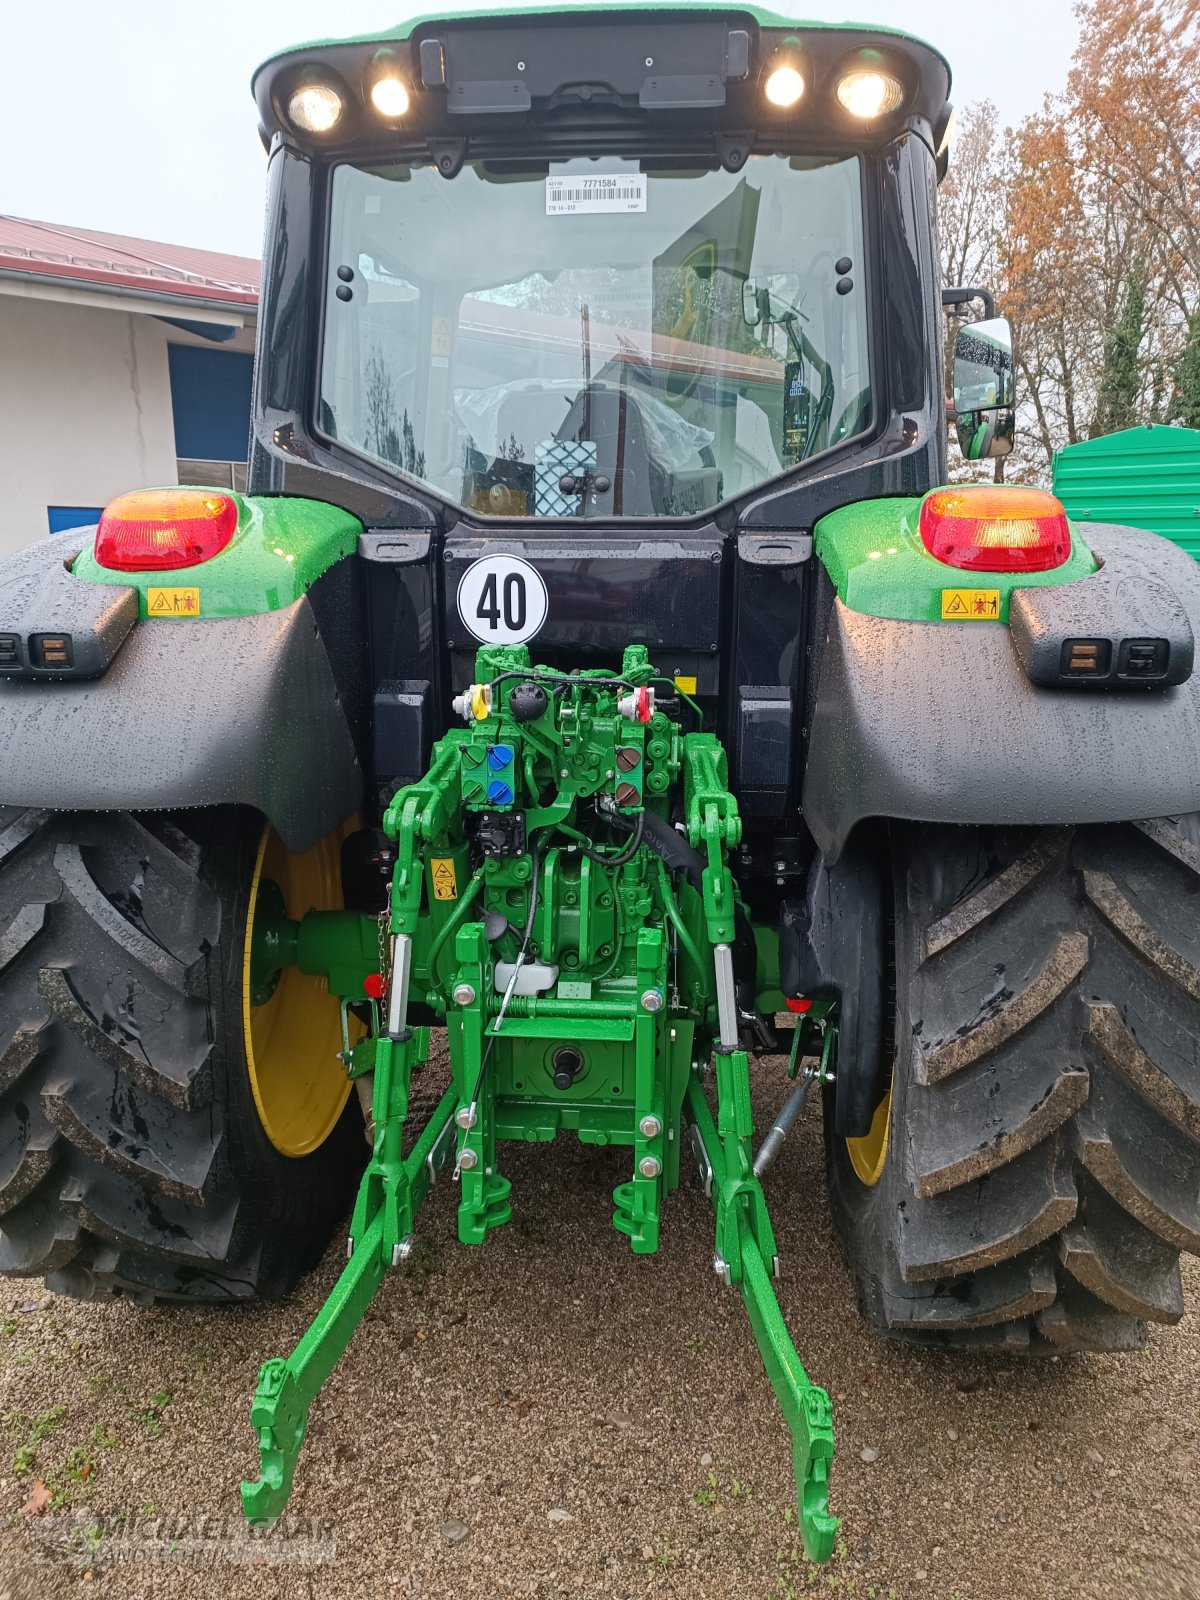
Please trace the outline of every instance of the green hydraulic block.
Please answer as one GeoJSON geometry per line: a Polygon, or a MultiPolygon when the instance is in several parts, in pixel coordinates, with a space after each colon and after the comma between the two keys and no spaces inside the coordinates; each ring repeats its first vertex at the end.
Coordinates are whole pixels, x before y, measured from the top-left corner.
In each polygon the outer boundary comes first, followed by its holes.
{"type": "Polygon", "coordinates": [[[766,1370],[793,1437],[793,1458],[801,1533],[806,1552],[813,1561],[825,1561],[831,1556],[838,1522],[828,1511],[828,1478],[834,1450],[831,1402],[826,1391],[811,1383],[795,1349],[770,1282],[775,1265],[774,1244],[758,1179],[729,1171],[725,1147],[697,1077],[688,1084],[686,1107],[711,1177],[711,1192],[717,1211],[717,1266],[723,1277],[739,1286],[766,1370]]]}
{"type": "MultiPolygon", "coordinates": [[[[291,1492],[297,1460],[305,1436],[310,1406],[349,1344],[384,1275],[392,1251],[384,1249],[388,1210],[382,1204],[354,1243],[352,1254],[330,1295],[292,1355],[287,1360],[271,1359],[262,1368],[250,1416],[260,1447],[261,1477],[255,1482],[241,1483],[242,1510],[253,1526],[270,1526],[282,1515],[291,1492]]],[[[430,1166],[455,1107],[455,1092],[448,1090],[402,1166],[410,1204],[414,1212],[427,1193],[431,1175],[430,1166]]]]}

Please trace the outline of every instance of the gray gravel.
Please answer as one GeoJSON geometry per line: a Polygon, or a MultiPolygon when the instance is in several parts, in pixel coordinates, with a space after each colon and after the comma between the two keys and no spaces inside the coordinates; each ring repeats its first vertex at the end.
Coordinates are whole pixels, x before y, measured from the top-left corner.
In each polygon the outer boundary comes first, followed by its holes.
{"type": "MultiPolygon", "coordinates": [[[[838,1444],[831,1499],[843,1522],[836,1561],[821,1571],[804,1561],[791,1513],[790,1447],[736,1292],[722,1289],[711,1270],[712,1211],[690,1179],[667,1206],[660,1256],[635,1259],[610,1224],[612,1187],[624,1177],[622,1157],[569,1143],[505,1150],[505,1170],[514,1181],[515,1220],[477,1251],[456,1246],[452,1190],[430,1197],[414,1263],[390,1277],[313,1413],[290,1513],[333,1524],[266,1547],[238,1539],[237,1479],[257,1473],[247,1407],[262,1359],[291,1350],[343,1261],[340,1241],[291,1303],[236,1312],[80,1304],[49,1296],[35,1283],[0,1282],[0,1600],[87,1595],[357,1600],[670,1596],[683,1600],[775,1600],[835,1592],[861,1600],[1112,1600],[1112,1596],[1200,1596],[1200,1294],[1196,1263],[1185,1265],[1188,1314],[1176,1330],[1154,1330],[1148,1353],[1039,1362],[926,1355],[881,1345],[859,1323],[824,1201],[819,1108],[811,1106],[767,1182],[784,1265],[781,1303],[807,1369],[833,1393],[838,1444]],[[21,1518],[35,1474],[63,1496],[59,1510],[21,1518]],[[23,1445],[30,1470],[13,1471],[23,1445]]],[[[778,1061],[757,1068],[767,1113],[786,1089],[778,1061]]]]}

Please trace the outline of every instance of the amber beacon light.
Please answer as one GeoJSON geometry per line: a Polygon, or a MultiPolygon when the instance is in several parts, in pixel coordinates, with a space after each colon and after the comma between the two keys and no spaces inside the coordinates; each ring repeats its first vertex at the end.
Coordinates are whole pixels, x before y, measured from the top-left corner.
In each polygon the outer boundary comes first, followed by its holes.
{"type": "Polygon", "coordinates": [[[923,544],[936,559],[959,569],[994,572],[1031,572],[1052,569],[1065,563],[1072,549],[1065,509],[1051,493],[1033,488],[969,485],[933,491],[920,506],[919,528],[923,544]]]}
{"type": "Polygon", "coordinates": [[[127,493],[110,502],[101,515],[93,553],[99,566],[118,571],[164,571],[194,566],[214,557],[229,544],[237,528],[238,508],[232,497],[206,490],[170,489],[127,493]]]}

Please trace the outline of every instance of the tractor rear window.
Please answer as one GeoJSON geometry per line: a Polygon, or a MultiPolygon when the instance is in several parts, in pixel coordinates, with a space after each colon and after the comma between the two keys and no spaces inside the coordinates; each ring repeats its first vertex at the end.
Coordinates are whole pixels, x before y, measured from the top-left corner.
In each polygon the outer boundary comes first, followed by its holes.
{"type": "Polygon", "coordinates": [[[865,430],[870,419],[861,181],[858,159],[753,156],[739,173],[597,157],[528,165],[475,162],[447,181],[431,167],[336,168],[318,424],[327,437],[428,485],[478,514],[512,517],[696,515],[865,430]]]}

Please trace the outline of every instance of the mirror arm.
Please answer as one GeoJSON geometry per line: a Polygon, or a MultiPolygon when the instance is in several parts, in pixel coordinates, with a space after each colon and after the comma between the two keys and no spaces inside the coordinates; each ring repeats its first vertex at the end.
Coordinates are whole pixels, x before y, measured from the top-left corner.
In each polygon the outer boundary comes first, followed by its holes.
{"type": "Polygon", "coordinates": [[[975,300],[981,301],[984,305],[986,318],[990,320],[996,317],[995,300],[990,291],[980,287],[946,287],[941,290],[942,307],[954,308],[962,307],[975,300]]]}

